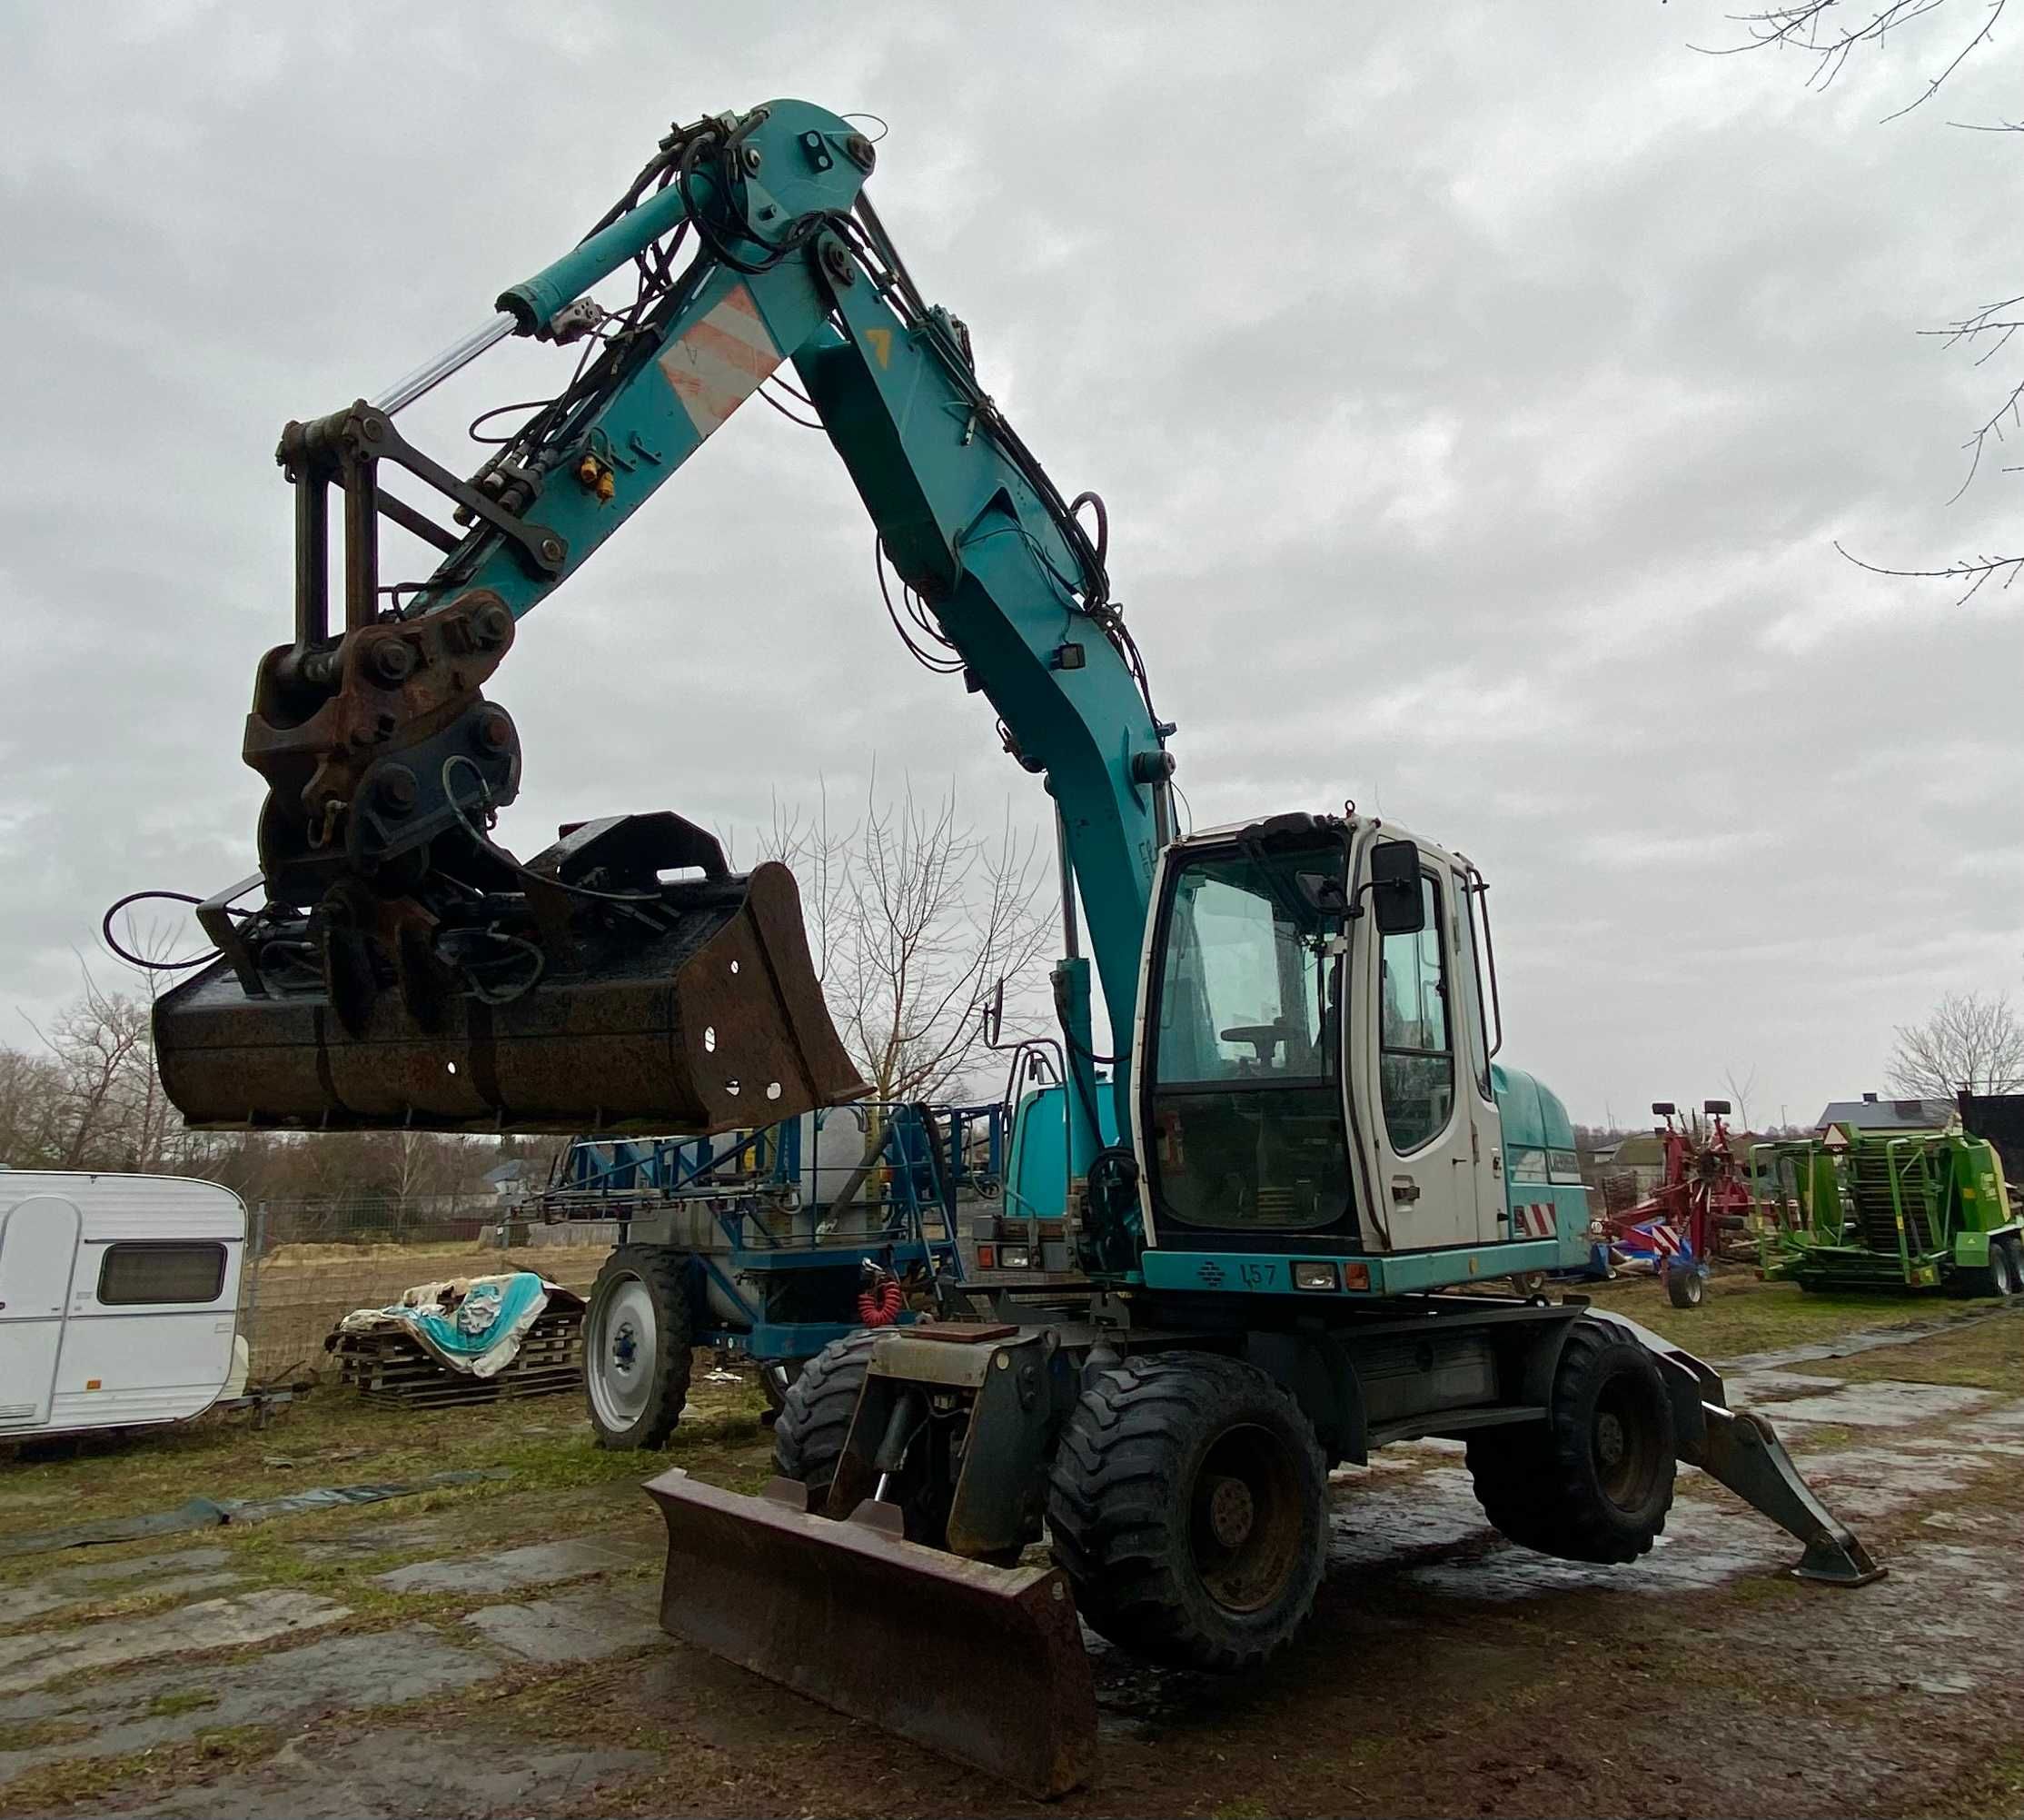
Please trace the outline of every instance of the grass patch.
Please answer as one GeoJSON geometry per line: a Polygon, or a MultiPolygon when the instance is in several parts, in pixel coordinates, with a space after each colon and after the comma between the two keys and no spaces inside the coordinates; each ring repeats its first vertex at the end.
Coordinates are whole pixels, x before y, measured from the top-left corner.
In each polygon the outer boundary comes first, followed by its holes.
{"type": "MultiPolygon", "coordinates": [[[[1638,1320],[1703,1358],[1717,1361],[1797,1346],[1831,1342],[1850,1335],[1904,1327],[1912,1340],[1919,1327],[1948,1313],[1953,1306],[1938,1298],[1915,1299],[1901,1297],[1810,1294],[1791,1282],[1763,1282],[1743,1270],[1719,1270],[1710,1280],[1702,1307],[1690,1310],[1673,1309],[1655,1279],[1632,1278],[1594,1286],[1590,1292],[1597,1306],[1638,1320]]],[[[1838,1376],[1845,1362],[1837,1360],[1831,1367],[1838,1376]]]]}
{"type": "Polygon", "coordinates": [[[1950,1385],[2024,1395],[2024,1308],[2010,1308],[1985,1320],[1932,1335],[1914,1346],[1896,1347],[1850,1357],[1832,1363],[1834,1375],[1861,1381],[1886,1378],[1911,1382],[1950,1385]]]}
{"type": "Polygon", "coordinates": [[[174,1716],[191,1712],[205,1710],[219,1704],[216,1693],[204,1689],[183,1690],[167,1690],[155,1696],[145,1709],[146,1716],[155,1717],[174,1716]]]}
{"type": "Polygon", "coordinates": [[[114,1795],[125,1801],[183,1785],[201,1775],[249,1762],[272,1751],[279,1736],[271,1726],[241,1726],[203,1730],[186,1742],[109,1756],[68,1758],[30,1768],[0,1787],[0,1816],[34,1815],[90,1803],[97,1805],[114,1795]]]}

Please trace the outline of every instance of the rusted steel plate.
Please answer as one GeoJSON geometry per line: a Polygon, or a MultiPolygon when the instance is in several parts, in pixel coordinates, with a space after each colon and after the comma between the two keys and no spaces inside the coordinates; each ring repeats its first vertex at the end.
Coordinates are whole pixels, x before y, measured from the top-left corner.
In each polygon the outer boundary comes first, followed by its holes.
{"type": "Polygon", "coordinates": [[[1057,1797],[1085,1782],[1094,1769],[1097,1726],[1093,1680],[1067,1578],[1056,1568],[999,1568],[910,1543],[856,1519],[838,1523],[806,1513],[803,1487],[779,1478],[759,1498],[723,1491],[673,1468],[646,1485],[668,1525],[669,1550],[660,1610],[664,1630],[836,1709],[1046,1798],[1057,1797]]]}
{"type": "Polygon", "coordinates": [[[380,990],[356,1035],[348,1033],[322,990],[253,998],[223,960],[164,996],[155,1009],[155,1048],[166,1092],[191,1124],[336,1130],[413,1128],[449,1130],[715,1132],[761,1125],[861,1097],[868,1090],[835,1034],[809,953],[795,882],[785,868],[769,863],[747,876],[666,888],[671,926],[651,939],[585,946],[577,972],[552,971],[524,995],[496,1004],[470,992],[450,998],[431,1029],[416,1019],[397,990],[380,990]]]}

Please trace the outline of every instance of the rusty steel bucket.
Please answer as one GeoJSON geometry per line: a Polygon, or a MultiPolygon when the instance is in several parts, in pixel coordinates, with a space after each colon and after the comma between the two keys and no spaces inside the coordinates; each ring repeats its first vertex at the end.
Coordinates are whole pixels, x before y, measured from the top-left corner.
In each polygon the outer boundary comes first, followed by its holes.
{"type": "Polygon", "coordinates": [[[829,1706],[1050,1800],[1081,1785],[1094,1769],[1097,1728],[1093,1680],[1067,1580],[1057,1568],[999,1568],[906,1541],[877,1518],[898,1519],[897,1507],[867,1503],[844,1522],[809,1514],[803,1485],[776,1477],[759,1497],[721,1491],[674,1468],[646,1484],[667,1525],[670,1542],[660,1621],[668,1632],[829,1706]]]}
{"type": "MultiPolygon", "coordinates": [[[[516,948],[491,935],[509,990],[493,990],[410,956],[401,923],[362,924],[351,930],[304,920],[296,947],[322,960],[289,975],[263,960],[288,943],[227,930],[225,955],[162,998],[154,1015],[156,1054],[166,1094],[192,1126],[351,1130],[389,1129],[702,1134],[759,1126],[861,1097],[868,1089],[835,1033],[810,958],[792,874],[770,862],[744,874],[658,886],[647,873],[653,915],[565,920],[590,893],[555,888],[561,908],[544,930],[537,889],[516,948]]],[[[397,900],[385,918],[412,914],[397,900]]]]}

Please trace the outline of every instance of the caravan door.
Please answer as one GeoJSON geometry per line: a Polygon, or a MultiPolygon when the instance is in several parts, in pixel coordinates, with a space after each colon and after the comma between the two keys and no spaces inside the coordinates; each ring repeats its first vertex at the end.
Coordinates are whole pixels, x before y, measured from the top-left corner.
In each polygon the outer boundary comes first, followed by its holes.
{"type": "Polygon", "coordinates": [[[27,1198],[0,1215],[0,1431],[47,1423],[81,1231],[80,1211],[70,1200],[49,1194],[27,1198]]]}

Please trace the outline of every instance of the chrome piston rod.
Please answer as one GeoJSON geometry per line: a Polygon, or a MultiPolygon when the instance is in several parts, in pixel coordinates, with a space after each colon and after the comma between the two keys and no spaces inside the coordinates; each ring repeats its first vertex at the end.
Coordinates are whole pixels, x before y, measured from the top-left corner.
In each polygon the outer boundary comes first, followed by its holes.
{"type": "Polygon", "coordinates": [[[374,408],[391,416],[415,401],[516,331],[516,318],[501,311],[437,355],[404,376],[372,402],[374,408]]]}

